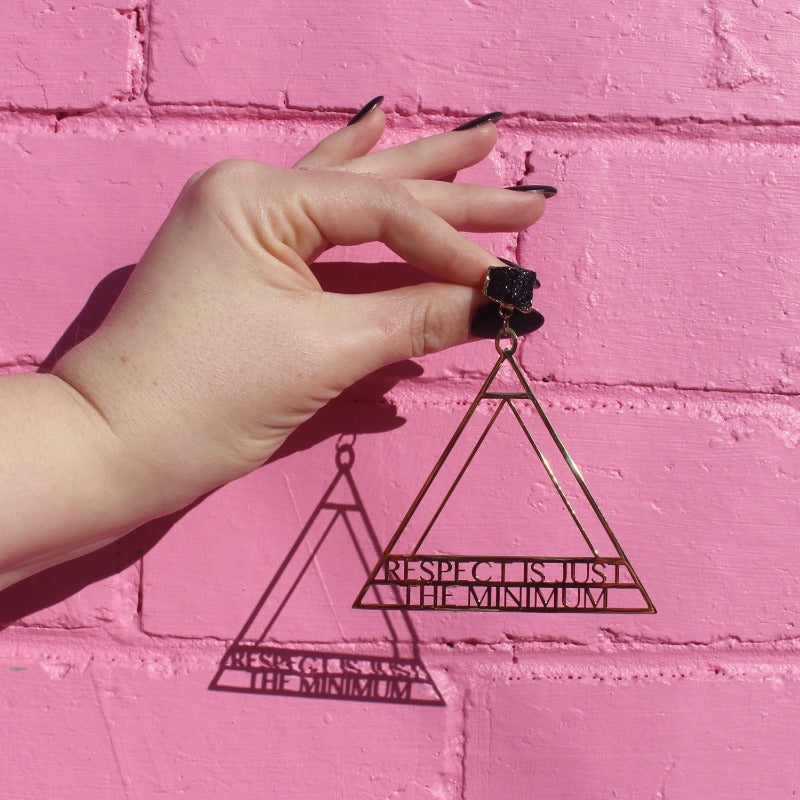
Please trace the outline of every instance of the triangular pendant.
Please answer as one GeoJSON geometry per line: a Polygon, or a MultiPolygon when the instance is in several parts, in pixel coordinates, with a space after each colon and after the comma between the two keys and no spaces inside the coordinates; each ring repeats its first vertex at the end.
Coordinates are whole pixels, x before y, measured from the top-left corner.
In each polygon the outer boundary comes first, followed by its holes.
{"type": "MultiPolygon", "coordinates": [[[[514,355],[518,343],[512,330],[513,344],[504,348],[497,337],[498,359],[354,602],[354,608],[412,610],[625,613],[656,613],[654,606],[587,485],[540,404],[514,355]],[[443,517],[445,509],[499,418],[510,415],[519,425],[511,425],[528,444],[530,461],[543,474],[543,481],[567,513],[575,537],[559,551],[542,555],[526,555],[525,551],[491,555],[456,554],[441,546],[431,547],[429,535],[443,517]],[[468,426],[477,424],[479,406],[489,421],[478,424],[480,432],[471,448],[461,441],[468,426]],[[460,459],[444,480],[446,487],[432,503],[428,495],[446,472],[442,470],[452,459],[460,459]],[[525,422],[526,405],[542,432],[538,442],[525,422]],[[571,486],[557,475],[565,470],[571,486]]],[[[517,480],[516,476],[503,474],[497,480],[517,480]]]]}

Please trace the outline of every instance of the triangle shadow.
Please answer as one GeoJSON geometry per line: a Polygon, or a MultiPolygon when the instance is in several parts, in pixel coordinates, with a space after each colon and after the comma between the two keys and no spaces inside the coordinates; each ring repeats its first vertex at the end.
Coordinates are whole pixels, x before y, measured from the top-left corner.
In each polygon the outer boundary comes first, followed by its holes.
{"type": "Polygon", "coordinates": [[[348,441],[343,435],[336,446],[336,473],[239,633],[225,654],[209,686],[210,690],[267,695],[275,695],[396,704],[445,706],[445,701],[420,657],[418,637],[407,611],[381,611],[389,634],[391,653],[385,655],[365,654],[354,648],[337,649],[276,644],[269,641],[270,634],[337,522],[341,522],[354,546],[365,575],[369,569],[369,563],[355,530],[354,517],[359,521],[376,556],[381,553],[380,544],[352,475],[355,435],[348,441]],[[400,650],[403,642],[410,644],[410,653],[404,656],[400,650]]]}

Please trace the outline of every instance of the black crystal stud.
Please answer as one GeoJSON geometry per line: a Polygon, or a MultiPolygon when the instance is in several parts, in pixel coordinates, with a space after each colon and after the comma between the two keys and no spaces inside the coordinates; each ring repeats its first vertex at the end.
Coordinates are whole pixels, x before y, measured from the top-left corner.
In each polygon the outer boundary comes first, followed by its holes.
{"type": "Polygon", "coordinates": [[[505,266],[496,265],[489,268],[483,289],[484,296],[504,306],[509,307],[526,314],[532,311],[533,290],[540,287],[535,272],[525,269],[510,261],[500,258],[505,266]]]}

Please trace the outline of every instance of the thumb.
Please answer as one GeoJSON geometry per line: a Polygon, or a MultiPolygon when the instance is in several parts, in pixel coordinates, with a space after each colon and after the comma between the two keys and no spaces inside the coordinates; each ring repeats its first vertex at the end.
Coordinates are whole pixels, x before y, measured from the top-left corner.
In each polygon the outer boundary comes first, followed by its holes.
{"type": "Polygon", "coordinates": [[[348,320],[348,329],[335,331],[328,340],[337,343],[342,375],[352,383],[373,371],[394,362],[435,352],[470,340],[470,320],[475,309],[487,301],[476,288],[440,283],[426,283],[420,285],[361,295],[329,295],[329,299],[337,308],[331,319],[348,320]]]}

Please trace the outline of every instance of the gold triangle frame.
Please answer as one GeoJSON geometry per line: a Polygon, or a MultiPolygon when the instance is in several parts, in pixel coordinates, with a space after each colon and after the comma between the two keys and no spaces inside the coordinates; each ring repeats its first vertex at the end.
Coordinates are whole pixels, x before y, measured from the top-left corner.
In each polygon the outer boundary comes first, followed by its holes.
{"type": "Polygon", "coordinates": [[[570,456],[534,393],[514,354],[517,348],[517,336],[508,328],[495,340],[499,358],[360,591],[353,606],[364,609],[442,610],[453,611],[512,611],[550,613],[656,613],[655,607],[585,481],[578,466],[570,456]],[[420,554],[420,548],[495,422],[502,408],[507,405],[511,410],[590,551],[590,556],[541,557],[537,556],[420,554]],[[487,399],[500,399],[498,405],[412,551],[404,554],[393,553],[394,548],[473,415],[481,401],[487,399]],[[515,405],[514,400],[530,401],[588,502],[616,552],[616,556],[601,556],[591,540],[544,454],[535,441],[515,405]],[[519,379],[521,391],[499,392],[490,390],[493,381],[506,361],[519,379]],[[387,587],[395,600],[367,600],[368,591],[387,587]],[[511,336],[511,344],[505,348],[501,343],[502,336],[511,336]]]}

